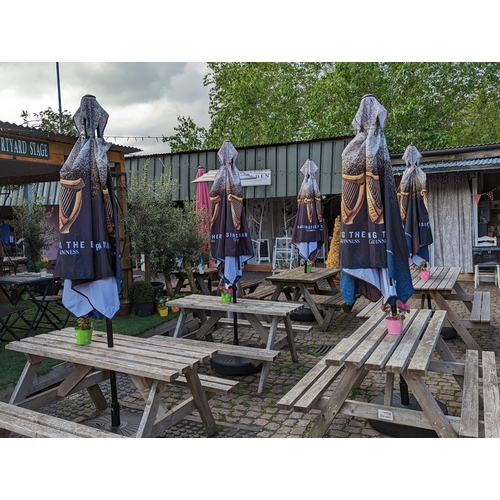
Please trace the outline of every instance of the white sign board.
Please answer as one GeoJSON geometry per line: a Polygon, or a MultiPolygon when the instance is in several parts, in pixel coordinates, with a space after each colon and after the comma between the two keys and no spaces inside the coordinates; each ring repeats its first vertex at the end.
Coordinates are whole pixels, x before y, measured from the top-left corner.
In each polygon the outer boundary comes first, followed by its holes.
{"type": "MultiPolygon", "coordinates": [[[[267,169],[265,170],[255,170],[244,172],[240,170],[240,175],[242,187],[261,186],[271,185],[271,169],[267,169]]],[[[193,181],[193,183],[204,182],[213,182],[213,181],[218,170],[211,170],[209,171],[193,181]]]]}

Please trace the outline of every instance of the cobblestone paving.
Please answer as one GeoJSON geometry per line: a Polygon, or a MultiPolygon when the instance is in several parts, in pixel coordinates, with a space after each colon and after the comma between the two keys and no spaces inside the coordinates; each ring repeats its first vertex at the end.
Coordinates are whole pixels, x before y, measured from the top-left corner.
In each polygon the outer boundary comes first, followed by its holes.
{"type": "MultiPolygon", "coordinates": [[[[225,396],[217,396],[209,402],[219,428],[216,438],[298,438],[306,436],[316,413],[304,414],[292,411],[278,410],[276,403],[284,395],[317,363],[323,349],[336,344],[344,337],[351,335],[361,324],[356,315],[366,304],[365,299],[359,299],[350,313],[337,312],[327,332],[320,332],[314,327],[310,333],[296,333],[296,345],[299,359],[299,363],[292,363],[288,349],[284,348],[278,360],[271,364],[267,385],[263,394],[257,394],[260,373],[239,377],[240,382],[235,391],[225,396]]],[[[45,407],[41,411],[75,421],[88,422],[100,417],[86,393],[80,393],[45,407]]],[[[480,291],[491,291],[491,326],[487,329],[472,329],[471,334],[482,348],[500,353],[500,343],[498,335],[498,327],[500,323],[500,292],[493,284],[481,283],[480,291]]],[[[371,428],[366,419],[339,415],[327,431],[325,438],[384,438],[388,437],[371,428]]],[[[452,376],[432,374],[427,379],[428,385],[436,398],[445,404],[450,415],[459,415],[461,404],[459,388],[452,376]]],[[[128,412],[141,411],[142,399],[129,382],[127,377],[117,374],[119,397],[122,409],[128,412]]],[[[169,430],[161,437],[170,438],[195,437],[206,437],[196,412],[169,430]]],[[[383,393],[385,381],[383,375],[369,375],[362,384],[349,398],[368,402],[383,393]]],[[[170,407],[184,398],[187,389],[183,387],[168,386],[163,402],[170,407]]],[[[260,347],[260,339],[247,328],[239,328],[241,343],[260,347]]],[[[447,345],[458,359],[464,359],[465,345],[460,338],[447,340],[447,345]]],[[[232,342],[232,330],[225,328],[214,333],[214,341],[232,342]]],[[[473,283],[465,282],[460,284],[466,292],[474,292],[473,283]]],[[[103,383],[102,388],[106,398],[110,400],[109,383],[103,383]]],[[[215,374],[209,366],[201,366],[200,372],[215,374]]],[[[410,300],[410,306],[419,307],[420,301],[410,300]]],[[[457,305],[458,310],[465,314],[465,307],[457,305]]],[[[399,390],[397,376],[395,391],[399,390]]]]}

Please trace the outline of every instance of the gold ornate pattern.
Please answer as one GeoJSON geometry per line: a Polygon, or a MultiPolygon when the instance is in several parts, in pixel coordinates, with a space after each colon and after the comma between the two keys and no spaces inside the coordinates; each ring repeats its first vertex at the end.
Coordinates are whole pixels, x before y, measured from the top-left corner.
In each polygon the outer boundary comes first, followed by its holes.
{"type": "Polygon", "coordinates": [[[85,185],[84,180],[80,178],[75,180],[60,180],[60,200],[59,223],[59,230],[61,234],[65,234],[69,233],[71,227],[79,215],[82,205],[82,190],[85,185]]]}

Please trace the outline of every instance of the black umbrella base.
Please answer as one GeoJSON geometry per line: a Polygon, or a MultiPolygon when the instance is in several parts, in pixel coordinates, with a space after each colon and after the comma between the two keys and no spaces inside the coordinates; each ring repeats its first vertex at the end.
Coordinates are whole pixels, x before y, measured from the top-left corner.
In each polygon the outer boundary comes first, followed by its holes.
{"type": "MultiPolygon", "coordinates": [[[[397,424],[391,422],[369,419],[368,422],[373,429],[385,435],[397,438],[435,438],[439,436],[432,430],[397,424]]],[[[403,405],[399,394],[393,394],[393,407],[422,411],[420,406],[412,394],[409,397],[409,405],[403,405]]],[[[385,399],[381,396],[374,399],[371,403],[383,405],[385,399]]],[[[435,400],[440,407],[445,415],[449,414],[446,407],[442,402],[435,400]]]]}
{"type": "Polygon", "coordinates": [[[218,373],[224,375],[240,375],[240,376],[252,374],[260,371],[262,367],[261,363],[257,365],[253,364],[250,359],[229,355],[216,354],[210,361],[211,367],[218,373]]]}
{"type": "Polygon", "coordinates": [[[111,424],[111,415],[109,412],[94,419],[82,423],[88,426],[128,437],[131,436],[137,432],[142,417],[142,413],[136,413],[120,411],[120,425],[114,428],[111,424]]]}
{"type": "Polygon", "coordinates": [[[296,321],[311,322],[315,321],[315,319],[314,315],[311,310],[307,308],[303,308],[291,313],[290,315],[290,319],[296,321]]]}
{"type": "Polygon", "coordinates": [[[440,334],[444,341],[445,340],[449,340],[454,339],[458,337],[458,334],[454,327],[443,327],[440,334]]]}

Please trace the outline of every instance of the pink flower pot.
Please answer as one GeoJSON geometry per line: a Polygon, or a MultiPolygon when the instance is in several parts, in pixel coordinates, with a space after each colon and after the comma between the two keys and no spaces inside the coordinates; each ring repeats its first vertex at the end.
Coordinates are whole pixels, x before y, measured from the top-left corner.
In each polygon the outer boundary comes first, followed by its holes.
{"type": "Polygon", "coordinates": [[[420,278],[423,280],[428,280],[430,277],[430,270],[423,270],[421,271],[420,272],[420,278]]]}
{"type": "Polygon", "coordinates": [[[395,335],[399,335],[401,334],[403,330],[403,326],[404,322],[400,319],[396,319],[386,318],[386,325],[388,330],[388,334],[395,335]]]}

